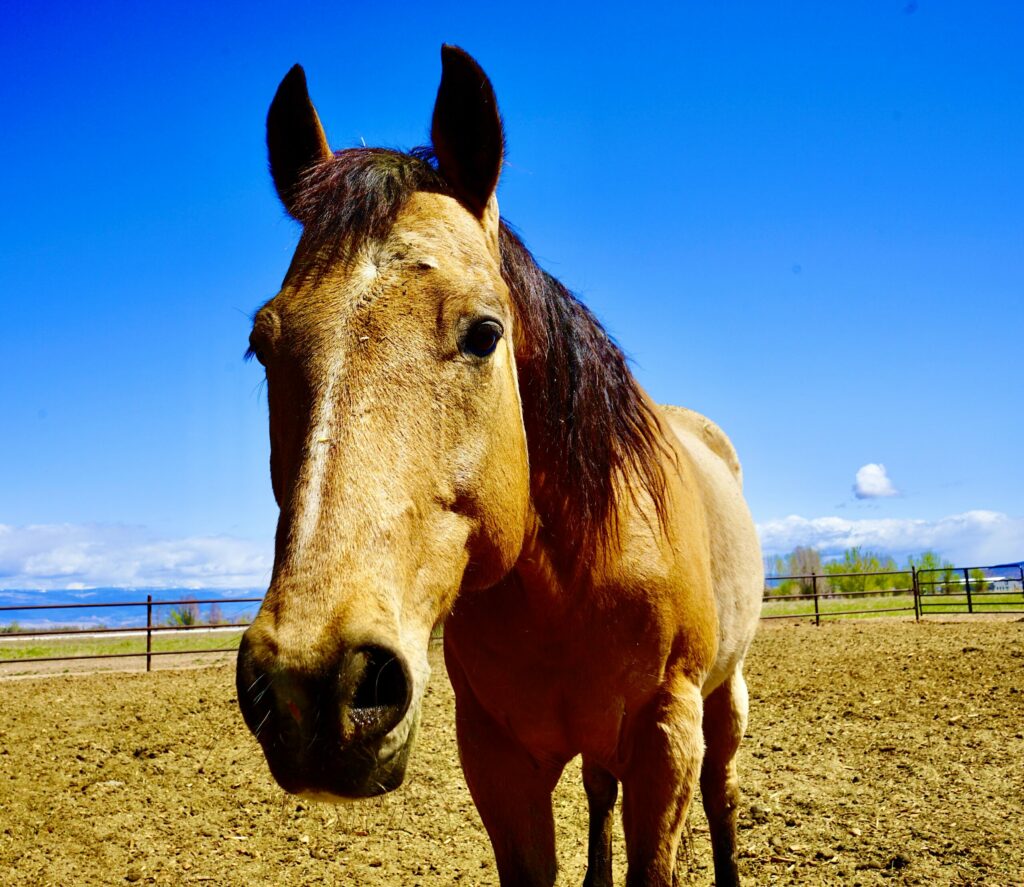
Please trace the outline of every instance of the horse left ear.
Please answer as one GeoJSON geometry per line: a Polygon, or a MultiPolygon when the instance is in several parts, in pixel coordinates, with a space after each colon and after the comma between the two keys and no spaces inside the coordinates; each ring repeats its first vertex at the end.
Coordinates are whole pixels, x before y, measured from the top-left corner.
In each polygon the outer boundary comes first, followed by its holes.
{"type": "Polygon", "coordinates": [[[496,188],[502,163],[504,143],[502,125],[492,85],[483,70],[469,54],[456,46],[444,45],[442,49],[442,76],[433,112],[431,136],[439,171],[452,188],[459,200],[481,220],[496,188]]]}
{"type": "Polygon", "coordinates": [[[329,160],[332,156],[323,128],[308,93],[305,75],[301,65],[294,65],[280,83],[268,113],[266,125],[270,169],[277,192],[287,211],[294,216],[294,199],[302,175],[315,164],[329,160]]]}

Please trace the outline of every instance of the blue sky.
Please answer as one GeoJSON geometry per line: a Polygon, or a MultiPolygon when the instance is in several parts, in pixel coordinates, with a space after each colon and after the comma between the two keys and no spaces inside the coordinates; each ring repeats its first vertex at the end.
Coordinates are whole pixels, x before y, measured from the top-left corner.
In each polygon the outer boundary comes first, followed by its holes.
{"type": "Polygon", "coordinates": [[[636,374],[658,400],[686,405],[711,415],[733,437],[745,466],[747,495],[768,550],[815,543],[827,552],[857,542],[901,553],[933,545],[960,562],[1024,558],[1024,481],[1019,470],[1024,303],[1024,5],[901,2],[679,4],[611,9],[588,4],[398,4],[383,21],[370,5],[328,4],[298,12],[276,4],[5,4],[0,15],[0,101],[2,105],[0,251],[5,344],[0,357],[0,587],[88,584],[253,584],[266,581],[276,512],[268,480],[265,402],[258,365],[242,363],[250,312],[276,292],[298,234],[277,203],[266,169],[263,121],[276,85],[293,62],[302,63],[332,144],[410,147],[426,140],[443,41],[458,43],[476,56],[493,80],[506,124],[509,155],[499,192],[501,207],[545,266],[583,296],[635,361],[636,374]]]}

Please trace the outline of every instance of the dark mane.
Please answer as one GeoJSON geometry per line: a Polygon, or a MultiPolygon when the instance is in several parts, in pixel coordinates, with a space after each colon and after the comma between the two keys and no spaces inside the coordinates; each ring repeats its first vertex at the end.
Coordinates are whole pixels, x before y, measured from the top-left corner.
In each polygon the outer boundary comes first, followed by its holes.
{"type": "Polygon", "coordinates": [[[431,151],[423,147],[408,153],[378,148],[353,148],[335,153],[332,159],[314,166],[300,179],[289,211],[303,225],[302,248],[309,258],[302,270],[318,270],[318,266],[331,264],[352,254],[364,242],[386,236],[402,206],[415,191],[424,191],[450,194],[450,188],[435,168],[431,151]]]}
{"type": "Polygon", "coordinates": [[[664,523],[665,480],[660,457],[662,445],[659,422],[629,369],[623,353],[592,314],[563,284],[540,268],[520,240],[503,221],[500,238],[502,275],[511,291],[524,340],[516,355],[531,465],[533,495],[546,530],[558,547],[577,552],[586,560],[617,533],[616,516],[625,481],[638,480],[653,500],[659,522],[664,523]]]}
{"type": "MultiPolygon", "coordinates": [[[[615,538],[621,495],[631,495],[629,481],[638,482],[653,501],[659,523],[664,520],[666,484],[660,456],[663,446],[659,422],[631,373],[622,352],[593,315],[565,286],[541,269],[515,233],[502,220],[500,234],[501,271],[513,299],[520,334],[516,344],[518,374],[530,460],[532,492],[546,538],[580,564],[589,562],[601,546],[615,538]]],[[[349,257],[365,241],[386,236],[403,204],[416,190],[451,194],[449,186],[437,171],[429,148],[406,153],[381,149],[358,148],[337,152],[332,159],[311,169],[300,182],[291,212],[303,225],[303,236],[291,273],[305,273],[349,257]]]]}

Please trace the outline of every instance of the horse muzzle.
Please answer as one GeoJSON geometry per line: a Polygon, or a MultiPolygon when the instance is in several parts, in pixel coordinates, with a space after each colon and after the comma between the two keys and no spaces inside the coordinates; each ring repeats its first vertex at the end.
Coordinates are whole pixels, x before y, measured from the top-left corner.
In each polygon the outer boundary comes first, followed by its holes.
{"type": "Polygon", "coordinates": [[[413,682],[406,659],[383,644],[368,644],[342,648],[328,664],[311,671],[281,666],[272,645],[247,631],[239,649],[236,674],[237,698],[246,723],[261,745],[273,776],[286,792],[360,799],[394,790],[402,783],[418,718],[418,707],[412,712],[413,682]]]}

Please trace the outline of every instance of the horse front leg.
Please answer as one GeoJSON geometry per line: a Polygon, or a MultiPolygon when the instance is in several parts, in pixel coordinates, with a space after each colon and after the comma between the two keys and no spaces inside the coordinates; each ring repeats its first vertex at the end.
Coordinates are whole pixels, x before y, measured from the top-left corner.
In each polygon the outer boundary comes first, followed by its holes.
{"type": "Polygon", "coordinates": [[[700,689],[687,679],[681,677],[662,690],[645,711],[639,714],[630,731],[628,765],[623,777],[623,821],[628,861],[627,887],[672,887],[677,853],[689,806],[700,771],[703,752],[702,721],[702,699],[700,689]]]}
{"type": "Polygon", "coordinates": [[[457,738],[463,772],[472,797],[491,841],[501,885],[505,887],[550,887],[555,883],[557,868],[552,798],[562,767],[537,761],[481,707],[461,674],[453,673],[453,664],[449,662],[448,669],[456,695],[457,738]]]}
{"type": "Polygon", "coordinates": [[[702,800],[709,824],[714,860],[716,887],[739,887],[736,847],[736,824],[739,799],[739,785],[736,770],[735,755],[746,728],[748,705],[747,689],[741,672],[738,668],[730,679],[717,688],[705,701],[703,728],[706,744],[706,750],[700,778],[702,800]]]}
{"type": "Polygon", "coordinates": [[[589,812],[588,864],[583,887],[613,887],[612,863],[612,836],[614,807],[618,792],[618,783],[615,777],[601,766],[584,758],[582,771],[584,787],[587,795],[589,812]]]}

